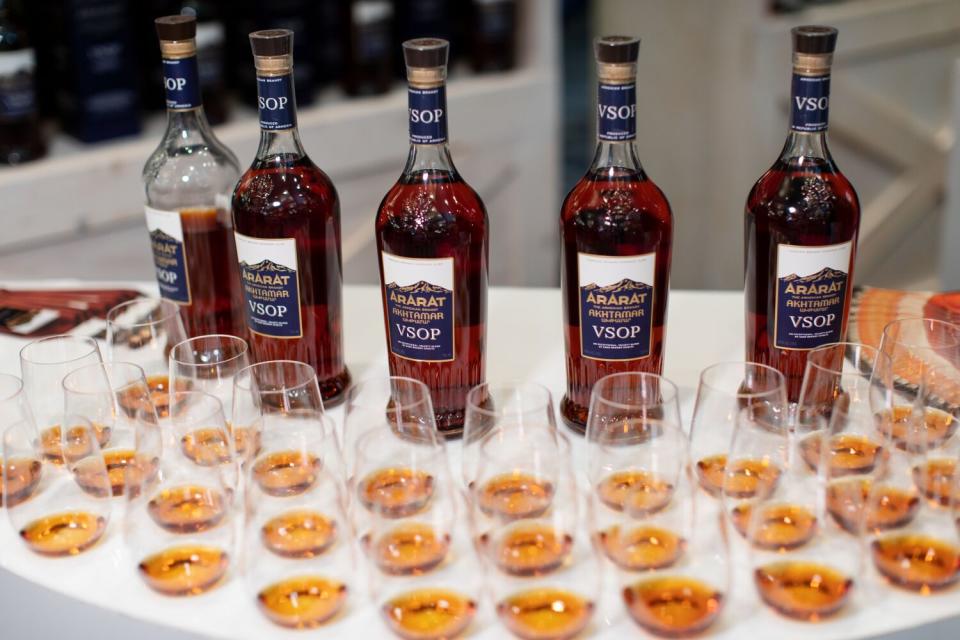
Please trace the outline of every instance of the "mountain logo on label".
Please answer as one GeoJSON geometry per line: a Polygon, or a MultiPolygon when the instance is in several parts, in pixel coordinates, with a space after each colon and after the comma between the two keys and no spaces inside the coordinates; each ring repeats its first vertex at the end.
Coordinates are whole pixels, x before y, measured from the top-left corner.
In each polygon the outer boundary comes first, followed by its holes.
{"type": "Polygon", "coordinates": [[[180,241],[166,233],[160,229],[155,229],[150,232],[151,240],[172,243],[179,243],[180,241]]]}
{"type": "Polygon", "coordinates": [[[591,283],[582,287],[583,292],[601,293],[605,294],[614,293],[618,293],[636,291],[646,292],[651,290],[653,286],[627,278],[625,278],[616,283],[602,287],[595,283],[591,283]]]}
{"type": "Polygon", "coordinates": [[[801,277],[794,273],[780,278],[785,283],[793,282],[800,283],[814,283],[823,280],[833,280],[847,277],[847,274],[841,271],[827,267],[825,267],[818,272],[807,276],[801,277]]]}
{"type": "Polygon", "coordinates": [[[241,268],[254,272],[290,273],[295,273],[295,270],[267,259],[266,259],[252,265],[242,260],[240,264],[241,268]]]}
{"type": "Polygon", "coordinates": [[[423,293],[436,294],[453,293],[448,289],[422,280],[416,283],[402,287],[393,282],[389,283],[386,288],[389,290],[407,294],[412,293],[423,293]]]}

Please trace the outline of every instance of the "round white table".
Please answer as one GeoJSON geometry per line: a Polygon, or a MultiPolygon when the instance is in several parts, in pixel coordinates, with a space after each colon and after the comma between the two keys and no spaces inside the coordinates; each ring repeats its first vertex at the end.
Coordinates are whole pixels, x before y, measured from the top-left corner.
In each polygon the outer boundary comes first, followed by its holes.
{"type": "MultiPolygon", "coordinates": [[[[33,554],[17,539],[5,516],[0,516],[0,639],[9,640],[36,638],[106,639],[237,638],[297,637],[350,639],[390,638],[364,594],[359,594],[346,613],[324,627],[306,632],[280,629],[262,617],[244,589],[242,578],[233,574],[214,591],[191,598],[169,598],[154,593],[138,578],[120,540],[119,515],[114,515],[104,542],[77,557],[50,559],[33,554]]],[[[718,625],[707,635],[714,638],[815,638],[822,640],[879,637],[917,640],[960,637],[960,587],[927,598],[874,584],[864,589],[869,594],[834,618],[813,625],[781,618],[757,602],[751,585],[741,578],[718,625]]],[[[496,288],[490,291],[487,364],[489,381],[536,380],[550,388],[558,399],[562,394],[564,378],[561,300],[557,289],[496,288]]],[[[665,374],[680,386],[683,418],[689,420],[699,371],[713,362],[742,359],[743,311],[741,293],[673,291],[670,298],[665,374]]],[[[354,380],[387,374],[380,296],[375,286],[348,286],[345,290],[346,355],[354,380]]],[[[583,637],[602,638],[646,637],[619,607],[604,607],[614,613],[593,622],[583,637]]],[[[508,637],[485,602],[467,637],[484,640],[508,637]]],[[[19,374],[17,352],[24,341],[0,336],[0,371],[19,374]]],[[[81,286],[80,282],[49,282],[50,287],[81,286]]],[[[343,410],[333,409],[330,413],[339,422],[343,410]]],[[[602,600],[618,599],[608,589],[602,600]]],[[[738,575],[747,571],[746,567],[736,567],[738,575]]],[[[135,285],[152,292],[152,286],[135,285]]]]}

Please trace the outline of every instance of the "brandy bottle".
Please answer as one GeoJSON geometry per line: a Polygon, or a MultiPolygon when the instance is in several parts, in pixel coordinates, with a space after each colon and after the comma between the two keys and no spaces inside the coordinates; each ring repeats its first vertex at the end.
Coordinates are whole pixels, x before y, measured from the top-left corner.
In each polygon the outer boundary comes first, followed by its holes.
{"type": "Polygon", "coordinates": [[[828,123],[830,72],[838,31],[830,27],[805,26],[792,29],[794,47],[791,104],[791,129],[778,161],[756,182],[747,199],[745,215],[745,254],[746,359],[778,368],[786,377],[788,398],[792,403],[798,401],[808,350],[845,339],[860,213],[858,195],[833,161],[825,140],[828,123]]]}
{"type": "Polygon", "coordinates": [[[152,248],[158,286],[162,296],[179,304],[186,331],[190,337],[209,334],[227,334],[246,337],[239,277],[230,214],[230,194],[240,173],[236,157],[215,136],[207,121],[201,101],[196,49],[196,20],[192,15],[159,17],[155,22],[160,42],[168,118],[166,130],[159,145],[147,162],[143,171],[146,193],[146,220],[152,248]]]}
{"type": "Polygon", "coordinates": [[[566,424],[581,433],[585,428],[591,391],[596,381],[609,374],[631,371],[661,373],[673,232],[672,211],[662,191],[649,179],[639,161],[636,146],[636,63],[640,42],[638,38],[614,36],[597,39],[595,46],[599,80],[598,101],[598,144],[591,167],[565,198],[560,216],[561,250],[561,283],[564,307],[567,390],[560,407],[566,424]]]}
{"type": "Polygon", "coordinates": [[[447,145],[445,82],[449,43],[443,39],[410,40],[403,44],[408,76],[410,150],[403,174],[382,200],[375,223],[384,306],[384,316],[391,376],[406,376],[422,381],[430,388],[438,429],[447,437],[456,437],[462,433],[467,392],[484,380],[484,358],[488,272],[488,231],[486,210],[477,193],[458,175],[447,145]]]}
{"type": "Polygon", "coordinates": [[[261,135],[258,151],[250,168],[242,175],[233,195],[233,213],[238,256],[252,352],[256,361],[291,360],[307,363],[315,369],[325,404],[339,403],[350,379],[343,357],[341,226],[339,198],[330,178],[313,163],[303,149],[296,126],[292,54],[294,32],[284,29],[251,32],[250,39],[256,64],[261,135]]]}
{"type": "Polygon", "coordinates": [[[29,161],[42,157],[46,151],[46,146],[41,134],[39,123],[35,82],[35,50],[28,44],[25,31],[19,23],[10,0],[0,0],[0,165],[7,164],[11,165],[29,161]]]}

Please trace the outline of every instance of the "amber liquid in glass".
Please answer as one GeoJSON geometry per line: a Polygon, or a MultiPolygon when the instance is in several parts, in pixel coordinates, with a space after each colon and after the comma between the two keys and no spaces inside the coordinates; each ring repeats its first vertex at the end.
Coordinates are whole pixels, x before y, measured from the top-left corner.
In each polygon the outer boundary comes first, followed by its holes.
{"type": "Polygon", "coordinates": [[[495,517],[505,520],[514,520],[539,517],[547,511],[552,503],[554,491],[553,483],[545,479],[521,472],[515,472],[493,477],[485,482],[479,489],[477,496],[478,505],[482,512],[491,517],[495,517]]]}
{"type": "Polygon", "coordinates": [[[345,602],[348,592],[346,585],[338,581],[319,576],[308,575],[294,577],[266,587],[257,594],[257,602],[261,611],[271,621],[281,626],[293,628],[312,628],[324,623],[337,614],[345,602]]]}
{"type": "Polygon", "coordinates": [[[229,564],[228,555],[220,549],[197,545],[189,545],[170,548],[150,556],[141,561],[138,566],[140,574],[149,586],[160,593],[177,596],[200,594],[216,586],[226,572],[229,564]]]}
{"type": "Polygon", "coordinates": [[[293,510],[274,517],[265,523],[261,529],[261,541],[268,550],[282,557],[291,558],[311,558],[321,555],[333,545],[337,536],[336,523],[318,512],[307,510],[293,510]]]}
{"type": "Polygon", "coordinates": [[[475,601],[450,590],[425,588],[406,592],[393,597],[381,606],[381,612],[389,628],[398,636],[404,640],[438,640],[458,637],[469,625],[475,615],[477,606],[475,601]]]}
{"type": "Polygon", "coordinates": [[[804,620],[814,621],[833,614],[840,610],[847,601],[853,588],[853,580],[831,567],[810,562],[796,561],[781,561],[759,567],[754,572],[754,578],[757,589],[763,601],[776,611],[788,617],[804,620]]]}
{"type": "Polygon", "coordinates": [[[623,598],[628,612],[637,624],[653,634],[666,637],[683,637],[704,631],[716,620],[722,609],[724,596],[708,585],[693,578],[668,576],[643,580],[623,589],[623,598]]]}
{"type": "Polygon", "coordinates": [[[509,596],[497,604],[497,612],[507,629],[523,640],[564,640],[574,637],[586,627],[592,616],[595,607],[592,602],[572,592],[560,589],[546,587],[527,590],[509,596]]]}
{"type": "Polygon", "coordinates": [[[20,536],[31,549],[40,554],[50,556],[63,556],[79,554],[94,545],[102,536],[106,527],[106,518],[87,512],[65,512],[43,517],[24,526],[20,531],[20,536]]]}

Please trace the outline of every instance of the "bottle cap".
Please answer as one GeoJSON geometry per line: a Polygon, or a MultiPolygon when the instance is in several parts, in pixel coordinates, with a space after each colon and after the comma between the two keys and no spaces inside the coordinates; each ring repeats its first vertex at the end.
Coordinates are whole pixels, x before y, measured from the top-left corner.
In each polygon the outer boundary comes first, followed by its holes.
{"type": "Polygon", "coordinates": [[[170,15],[155,19],[155,26],[158,36],[161,41],[181,41],[194,39],[196,34],[196,17],[187,15],[170,15]]]}
{"type": "Polygon", "coordinates": [[[640,44],[640,37],[614,35],[597,38],[594,43],[596,62],[607,64],[633,64],[637,62],[640,44]]]}
{"type": "Polygon", "coordinates": [[[249,34],[250,41],[254,57],[267,57],[288,56],[292,54],[293,46],[293,31],[286,29],[270,29],[266,30],[255,31],[249,34]]]}
{"type": "Polygon", "coordinates": [[[420,86],[435,86],[443,83],[446,78],[449,49],[449,42],[443,39],[435,38],[419,38],[405,41],[402,45],[406,64],[408,81],[411,85],[420,86]]]}
{"type": "Polygon", "coordinates": [[[838,29],[828,26],[806,25],[793,28],[791,32],[793,39],[793,49],[795,53],[808,54],[831,54],[835,51],[838,34],[838,29]]]}

